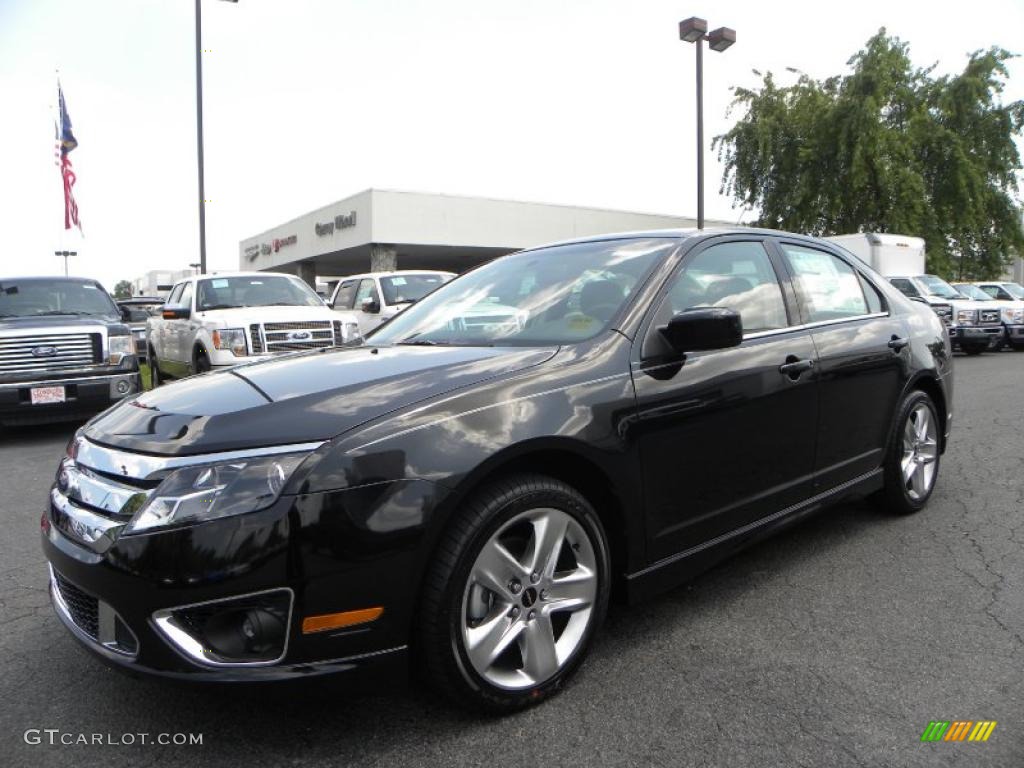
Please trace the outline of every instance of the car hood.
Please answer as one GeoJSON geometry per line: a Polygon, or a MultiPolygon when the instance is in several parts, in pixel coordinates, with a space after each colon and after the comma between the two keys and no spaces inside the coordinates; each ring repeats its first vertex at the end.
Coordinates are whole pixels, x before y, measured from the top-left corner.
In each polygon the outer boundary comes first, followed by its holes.
{"type": "Polygon", "coordinates": [[[187,455],[326,440],[396,409],[485,380],[514,373],[549,359],[558,348],[414,347],[371,347],[367,346],[293,355],[198,376],[158,388],[104,412],[85,427],[85,435],[94,442],[122,449],[164,455],[187,455]]]}
{"type": "Polygon", "coordinates": [[[0,317],[0,333],[5,331],[19,333],[36,330],[43,332],[58,332],[63,328],[72,328],[98,332],[102,329],[107,329],[123,327],[123,323],[118,319],[110,317],[63,315],[53,316],[0,317]]]}
{"type": "Polygon", "coordinates": [[[214,323],[219,323],[226,327],[237,327],[254,323],[293,322],[324,320],[342,320],[342,313],[336,312],[327,306],[315,307],[283,306],[251,306],[249,307],[203,311],[195,314],[195,318],[214,323]]]}

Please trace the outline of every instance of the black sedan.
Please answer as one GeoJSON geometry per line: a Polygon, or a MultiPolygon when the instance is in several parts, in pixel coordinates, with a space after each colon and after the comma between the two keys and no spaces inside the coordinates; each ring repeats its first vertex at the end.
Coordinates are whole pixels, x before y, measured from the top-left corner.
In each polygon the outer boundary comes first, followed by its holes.
{"type": "Polygon", "coordinates": [[[583,660],[613,594],[632,601],[676,585],[744,546],[851,494],[873,494],[895,514],[915,513],[932,495],[952,419],[952,361],[946,328],[929,307],[913,304],[850,254],[827,242],[772,230],[649,232],[587,239],[519,252],[483,265],[440,288],[372,334],[362,347],[303,353],[181,381],[117,405],[89,422],[70,442],[42,519],[42,543],[51,568],[51,594],[58,614],[74,637],[112,664],[171,677],[223,681],[264,680],[412,668],[437,690],[468,706],[505,712],[540,701],[560,688],[583,660]]]}

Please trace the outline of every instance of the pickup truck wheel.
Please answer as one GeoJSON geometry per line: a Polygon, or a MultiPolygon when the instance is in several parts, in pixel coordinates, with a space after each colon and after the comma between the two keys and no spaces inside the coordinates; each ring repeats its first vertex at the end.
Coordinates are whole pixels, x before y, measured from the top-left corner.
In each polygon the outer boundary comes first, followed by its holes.
{"type": "Polygon", "coordinates": [[[887,509],[898,514],[908,514],[919,511],[926,505],[932,493],[938,476],[940,461],[940,424],[934,404],[929,395],[920,390],[914,390],[907,395],[898,411],[893,435],[884,464],[884,486],[881,496],[887,509]]]}
{"type": "Polygon", "coordinates": [[[210,363],[208,355],[203,347],[197,347],[194,353],[193,360],[193,373],[198,374],[204,373],[210,371],[212,367],[210,363]]]}
{"type": "Polygon", "coordinates": [[[164,382],[154,350],[150,347],[148,357],[150,369],[151,388],[154,389],[158,387],[164,382]]]}
{"type": "Polygon", "coordinates": [[[498,482],[475,494],[456,516],[439,543],[423,587],[414,648],[421,660],[420,671],[427,683],[455,703],[479,712],[506,713],[534,705],[557,692],[580,664],[604,617],[609,597],[610,566],[606,536],[596,513],[583,495],[561,481],[538,475],[515,475],[498,482]]]}
{"type": "Polygon", "coordinates": [[[982,354],[988,348],[988,344],[983,345],[961,345],[963,352],[969,356],[976,356],[982,354]]]}

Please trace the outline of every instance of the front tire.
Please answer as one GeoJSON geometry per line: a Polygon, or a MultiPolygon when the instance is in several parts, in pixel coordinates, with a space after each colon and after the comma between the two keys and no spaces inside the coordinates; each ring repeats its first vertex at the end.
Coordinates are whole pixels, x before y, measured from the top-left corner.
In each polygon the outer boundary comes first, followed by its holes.
{"type": "Polygon", "coordinates": [[[976,356],[981,354],[988,349],[988,344],[983,345],[961,345],[965,354],[969,356],[976,356]]]}
{"type": "Polygon", "coordinates": [[[159,364],[154,350],[150,347],[148,356],[150,371],[150,379],[151,389],[155,389],[163,383],[163,377],[159,368],[159,364]]]}
{"type": "Polygon", "coordinates": [[[938,476],[940,461],[940,424],[934,403],[928,394],[920,390],[914,390],[907,395],[900,407],[884,465],[884,485],[882,497],[888,510],[898,514],[910,514],[921,510],[927,503],[934,489],[938,476]]]}
{"type": "Polygon", "coordinates": [[[192,370],[194,374],[202,374],[210,371],[212,367],[207,353],[204,347],[199,346],[194,350],[192,370]]]}
{"type": "Polygon", "coordinates": [[[582,662],[606,613],[610,589],[610,562],[606,536],[595,510],[579,492],[561,481],[539,475],[515,475],[494,484],[473,496],[443,534],[423,588],[416,638],[416,649],[427,684],[457,704],[478,711],[507,713],[536,704],[558,692],[582,662]]]}

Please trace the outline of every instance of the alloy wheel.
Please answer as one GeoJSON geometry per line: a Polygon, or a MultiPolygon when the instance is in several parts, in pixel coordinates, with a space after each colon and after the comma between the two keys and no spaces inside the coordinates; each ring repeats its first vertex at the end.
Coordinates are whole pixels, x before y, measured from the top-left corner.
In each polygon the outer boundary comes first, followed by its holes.
{"type": "Polygon", "coordinates": [[[903,455],[901,461],[901,468],[903,485],[909,497],[916,501],[923,499],[930,493],[936,478],[936,464],[938,456],[937,426],[931,410],[923,403],[918,403],[910,412],[905,423],[903,435],[903,455]]]}
{"type": "Polygon", "coordinates": [[[524,511],[506,522],[483,546],[470,571],[462,601],[461,632],[466,655],[476,672],[488,682],[503,689],[520,690],[538,686],[558,674],[581,646],[593,614],[598,591],[598,566],[594,548],[585,530],[570,514],[552,507],[524,511]]]}

